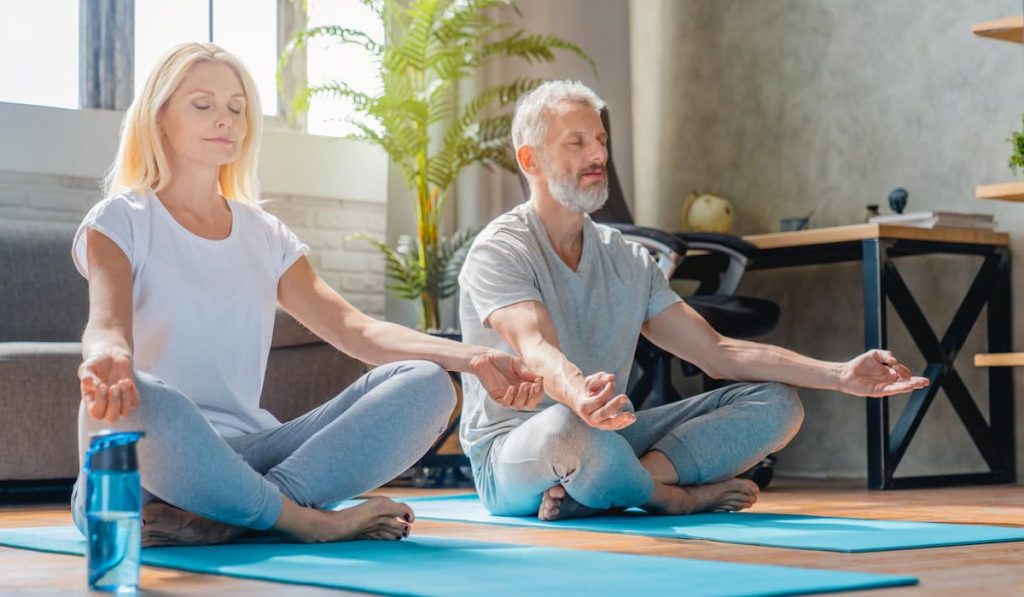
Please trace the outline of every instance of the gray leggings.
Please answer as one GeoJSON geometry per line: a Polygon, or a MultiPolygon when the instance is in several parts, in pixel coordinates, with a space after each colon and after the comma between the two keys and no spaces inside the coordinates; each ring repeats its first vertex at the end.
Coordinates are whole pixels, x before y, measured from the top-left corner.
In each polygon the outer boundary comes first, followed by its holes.
{"type": "Polygon", "coordinates": [[[484,462],[476,463],[477,487],[484,505],[496,515],[536,515],[544,490],[561,483],[569,495],[579,503],[592,508],[633,507],[646,503],[653,494],[654,482],[638,459],[652,449],[662,452],[675,466],[681,486],[700,485],[724,480],[743,473],[767,455],[784,447],[796,434],[803,420],[803,407],[794,389],[779,383],[736,384],[653,409],[638,411],[636,423],[618,432],[597,430],[587,425],[568,408],[560,404],[546,408],[494,442],[484,462]]]}
{"type": "MultiPolygon", "coordinates": [[[[457,400],[448,373],[432,362],[407,361],[376,367],[331,400],[308,413],[277,427],[227,439],[220,437],[189,398],[149,374],[136,372],[141,405],[129,416],[112,424],[90,418],[81,407],[79,415],[79,457],[87,450],[88,433],[102,429],[144,430],[147,435],[139,442],[138,452],[145,503],[155,497],[175,506],[220,522],[262,530],[272,527],[280,515],[282,494],[302,506],[319,507],[358,495],[391,480],[421,458],[444,429],[457,400]]],[[[72,511],[77,526],[84,531],[84,477],[80,473],[72,497],[72,511]]]]}

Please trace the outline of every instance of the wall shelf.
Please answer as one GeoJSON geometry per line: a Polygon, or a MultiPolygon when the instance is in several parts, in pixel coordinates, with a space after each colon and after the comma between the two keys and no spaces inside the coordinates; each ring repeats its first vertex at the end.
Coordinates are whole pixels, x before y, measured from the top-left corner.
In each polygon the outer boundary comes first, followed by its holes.
{"type": "Polygon", "coordinates": [[[1024,15],[1018,15],[977,24],[972,26],[972,31],[975,35],[988,38],[1018,43],[1024,43],[1024,15]]]}
{"type": "Polygon", "coordinates": [[[974,363],[976,367],[1007,367],[1020,366],[1024,365],[1024,353],[992,353],[990,354],[976,354],[974,358],[974,363]]]}
{"type": "Polygon", "coordinates": [[[1016,181],[1016,182],[982,185],[976,187],[976,198],[980,199],[999,200],[1007,201],[1024,202],[1024,181],[1016,181]]]}

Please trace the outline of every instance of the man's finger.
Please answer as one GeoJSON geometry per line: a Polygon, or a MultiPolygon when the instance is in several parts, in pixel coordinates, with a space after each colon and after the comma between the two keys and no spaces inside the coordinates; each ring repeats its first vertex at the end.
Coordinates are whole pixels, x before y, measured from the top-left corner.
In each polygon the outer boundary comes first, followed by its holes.
{"type": "Polygon", "coordinates": [[[600,421],[611,418],[622,413],[622,409],[627,405],[628,397],[623,394],[619,394],[606,404],[592,413],[591,416],[593,420],[600,421]]]}
{"type": "Polygon", "coordinates": [[[636,415],[630,412],[631,413],[621,413],[615,416],[596,423],[592,425],[593,427],[604,430],[615,431],[625,428],[632,424],[636,421],[636,415]]]}
{"type": "Polygon", "coordinates": [[[595,411],[604,406],[609,401],[614,399],[614,385],[610,383],[607,383],[598,394],[590,397],[584,403],[582,409],[585,415],[590,415],[595,411]]]}

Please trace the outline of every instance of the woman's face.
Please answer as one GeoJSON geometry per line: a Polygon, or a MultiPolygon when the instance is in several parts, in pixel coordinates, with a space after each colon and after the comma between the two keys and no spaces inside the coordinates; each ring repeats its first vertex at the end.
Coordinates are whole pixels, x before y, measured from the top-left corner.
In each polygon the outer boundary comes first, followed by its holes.
{"type": "Polygon", "coordinates": [[[233,162],[238,158],[247,130],[247,123],[245,115],[246,99],[241,82],[232,68],[225,64],[217,62],[201,62],[194,65],[162,108],[158,119],[164,138],[165,147],[175,164],[188,162],[198,166],[217,167],[233,162]]]}

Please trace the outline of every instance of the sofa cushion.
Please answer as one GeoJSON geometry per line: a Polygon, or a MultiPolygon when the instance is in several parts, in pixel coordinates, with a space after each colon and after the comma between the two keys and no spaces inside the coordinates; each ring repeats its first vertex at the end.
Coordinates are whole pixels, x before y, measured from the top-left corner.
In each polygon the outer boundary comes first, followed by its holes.
{"type": "Polygon", "coordinates": [[[276,348],[299,346],[321,343],[322,341],[319,337],[297,321],[279,306],[276,310],[276,314],[271,347],[276,348]]]}
{"type": "Polygon", "coordinates": [[[73,224],[18,221],[0,222],[0,334],[0,341],[49,341],[62,342],[79,340],[88,317],[88,284],[77,272],[71,258],[71,244],[77,227],[73,224]]]}

